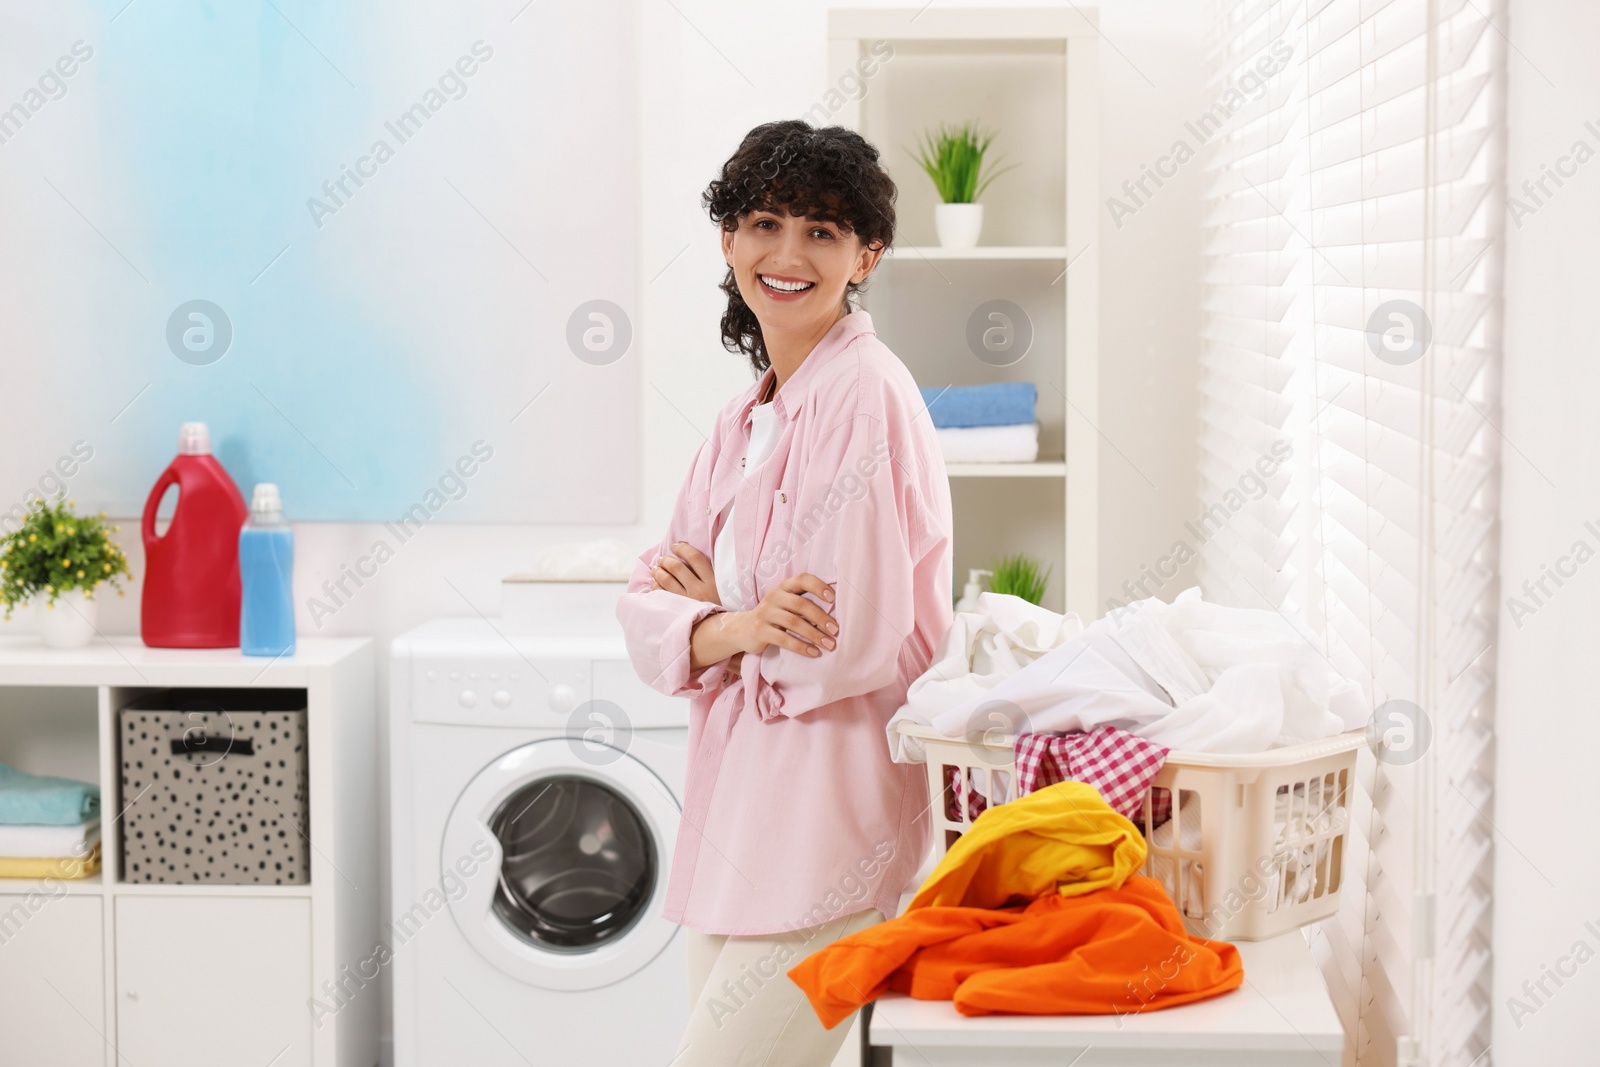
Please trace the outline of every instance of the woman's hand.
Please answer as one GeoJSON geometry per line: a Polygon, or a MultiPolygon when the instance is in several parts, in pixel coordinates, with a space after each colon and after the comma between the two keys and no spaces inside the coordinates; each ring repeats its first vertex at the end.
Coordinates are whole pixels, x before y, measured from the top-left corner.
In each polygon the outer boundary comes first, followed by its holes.
{"type": "MultiPolygon", "coordinates": [[[[730,613],[726,622],[742,650],[728,658],[728,670],[733,676],[742,677],[742,660],[746,651],[760,656],[770,643],[809,656],[820,656],[823,650],[834,650],[838,624],[825,609],[801,594],[811,592],[831,603],[835,591],[814,573],[800,573],[787,578],[750,611],[730,613]]],[[[660,557],[653,573],[655,587],[699,600],[721,605],[711,560],[689,543],[679,541],[670,546],[675,555],[660,557]]]]}
{"type": "Polygon", "coordinates": [[[656,587],[694,599],[721,605],[721,601],[714,574],[711,560],[689,543],[679,541],[670,546],[675,555],[658,558],[653,574],[656,587]]]}
{"type": "Polygon", "coordinates": [[[733,614],[739,642],[743,651],[760,656],[770,643],[808,656],[820,656],[822,650],[834,650],[838,624],[824,608],[802,595],[810,591],[829,603],[834,599],[834,590],[825,582],[812,573],[800,573],[789,577],[768,593],[753,610],[733,614]]]}

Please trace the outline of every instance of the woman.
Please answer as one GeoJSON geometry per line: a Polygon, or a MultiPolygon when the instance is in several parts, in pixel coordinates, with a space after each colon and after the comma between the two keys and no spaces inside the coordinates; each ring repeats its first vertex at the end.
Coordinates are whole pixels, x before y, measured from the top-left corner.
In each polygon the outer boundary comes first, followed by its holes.
{"type": "Polygon", "coordinates": [[[872,146],[853,131],[790,120],[752,130],[703,195],[728,264],[723,344],[748,356],[759,379],[724,406],[680,490],[666,539],[641,555],[617,610],[635,669],[654,689],[692,698],[685,798],[663,914],[686,929],[691,1015],[674,1067],[827,1067],[849,1027],[825,1030],[785,971],[813,950],[891,915],[928,849],[928,798],[922,768],[891,762],[884,729],[951,622],[951,509],[945,467],[916,383],[905,367],[873,334],[870,317],[848,304],[893,240],[895,188],[872,146]]]}

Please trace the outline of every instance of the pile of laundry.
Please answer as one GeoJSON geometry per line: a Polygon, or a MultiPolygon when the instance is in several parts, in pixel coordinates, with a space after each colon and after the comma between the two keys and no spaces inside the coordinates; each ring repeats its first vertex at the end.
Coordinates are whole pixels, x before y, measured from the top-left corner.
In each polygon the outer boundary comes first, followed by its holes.
{"type": "Polygon", "coordinates": [[[32,775],[0,762],[0,878],[76,879],[90,876],[100,869],[100,786],[59,777],[32,775]]]}
{"type": "Polygon", "coordinates": [[[900,916],[849,935],[808,956],[786,973],[804,992],[822,1024],[831,1029],[857,1008],[891,990],[926,1000],[950,1000],[961,1014],[1132,1014],[1191,1002],[1235,990],[1243,981],[1243,967],[1235,946],[1190,935],[1169,896],[1157,881],[1134,873],[1144,861],[1147,846],[1136,828],[1088,785],[1066,780],[985,812],[951,847],[900,916]]]}
{"type": "Polygon", "coordinates": [[[1214,753],[1252,753],[1363,727],[1369,712],[1359,686],[1335,672],[1315,641],[1277,611],[1225,607],[1203,601],[1198,588],[1190,588],[1168,604],[1154,598],[1134,602],[1084,627],[1075,615],[1060,615],[1011,595],[980,593],[977,611],[957,613],[926,672],[910,684],[906,701],[887,726],[890,748],[897,762],[921,762],[921,741],[900,732],[902,724],[927,725],[945,736],[976,740],[996,733],[1078,733],[1109,725],[1170,749],[1214,753]]]}
{"type": "Polygon", "coordinates": [[[920,390],[936,431],[939,446],[945,462],[1033,462],[1037,459],[1039,427],[1036,415],[1037,389],[1033,382],[999,382],[973,386],[924,387],[920,390]]]}
{"type": "MultiPolygon", "coordinates": [[[[908,726],[971,742],[1009,741],[1012,760],[983,774],[945,768],[946,817],[975,819],[990,805],[1006,803],[1057,781],[1080,781],[1095,787],[1115,811],[1139,823],[1148,793],[1152,844],[1160,852],[1175,845],[1169,792],[1149,787],[1172,750],[1219,754],[1255,753],[1362,728],[1370,713],[1360,686],[1336,672],[1311,636],[1278,611],[1232,608],[1209,603],[1192,587],[1167,604],[1155,598],[1134,602],[1085,627],[1075,615],[1061,615],[1010,595],[982,592],[976,611],[957,613],[928,670],[910,685],[907,699],[887,726],[890,749],[897,762],[923,762],[923,742],[908,726]]],[[[1335,795],[1307,797],[1299,785],[1294,796],[1280,789],[1275,816],[1275,886],[1286,903],[1316,895],[1316,872],[1325,869],[1330,841],[1348,817],[1335,795]]],[[[1184,863],[1185,913],[1200,918],[1201,863],[1184,863]]],[[[1175,835],[1185,850],[1199,850],[1203,825],[1197,808],[1185,811],[1175,835]]],[[[1151,867],[1174,892],[1179,887],[1173,861],[1158,859],[1151,867]]]]}

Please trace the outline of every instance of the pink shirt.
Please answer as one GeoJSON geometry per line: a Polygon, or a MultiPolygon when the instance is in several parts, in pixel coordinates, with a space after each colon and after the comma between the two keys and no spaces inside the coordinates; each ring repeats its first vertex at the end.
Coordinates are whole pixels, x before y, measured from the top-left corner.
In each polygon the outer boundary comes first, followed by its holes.
{"type": "Polygon", "coordinates": [[[616,612],[639,677],[665,694],[690,696],[689,759],[683,808],[663,912],[665,918],[705,933],[764,934],[809,926],[874,907],[891,918],[929,846],[929,799],[923,766],[892,763],[884,729],[952,622],[951,502],[946,470],[929,415],[911,373],[875,336],[868,313],[855,310],[836,323],[777,393],[778,441],[770,457],[746,480],[740,466],[749,438],[749,411],[774,373],[771,369],[725,406],[689,468],[664,539],[642,552],[616,612]],[[654,588],[651,563],[683,540],[713,559],[714,522],[731,498],[738,562],[758,601],[790,574],[812,572],[834,588],[833,604],[807,594],[838,620],[837,648],[812,658],[771,644],[761,656],[745,655],[739,678],[718,662],[691,674],[689,641],[693,624],[724,607],[654,588]]]}

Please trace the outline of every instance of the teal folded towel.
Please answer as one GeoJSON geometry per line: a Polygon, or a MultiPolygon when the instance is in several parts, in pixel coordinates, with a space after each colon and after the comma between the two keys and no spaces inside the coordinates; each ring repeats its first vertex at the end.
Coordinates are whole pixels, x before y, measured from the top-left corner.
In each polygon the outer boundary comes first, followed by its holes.
{"type": "Polygon", "coordinates": [[[19,824],[71,825],[81,823],[98,815],[100,810],[100,789],[98,785],[59,777],[34,775],[20,771],[4,763],[0,763],[0,824],[12,825],[19,824]]]}

